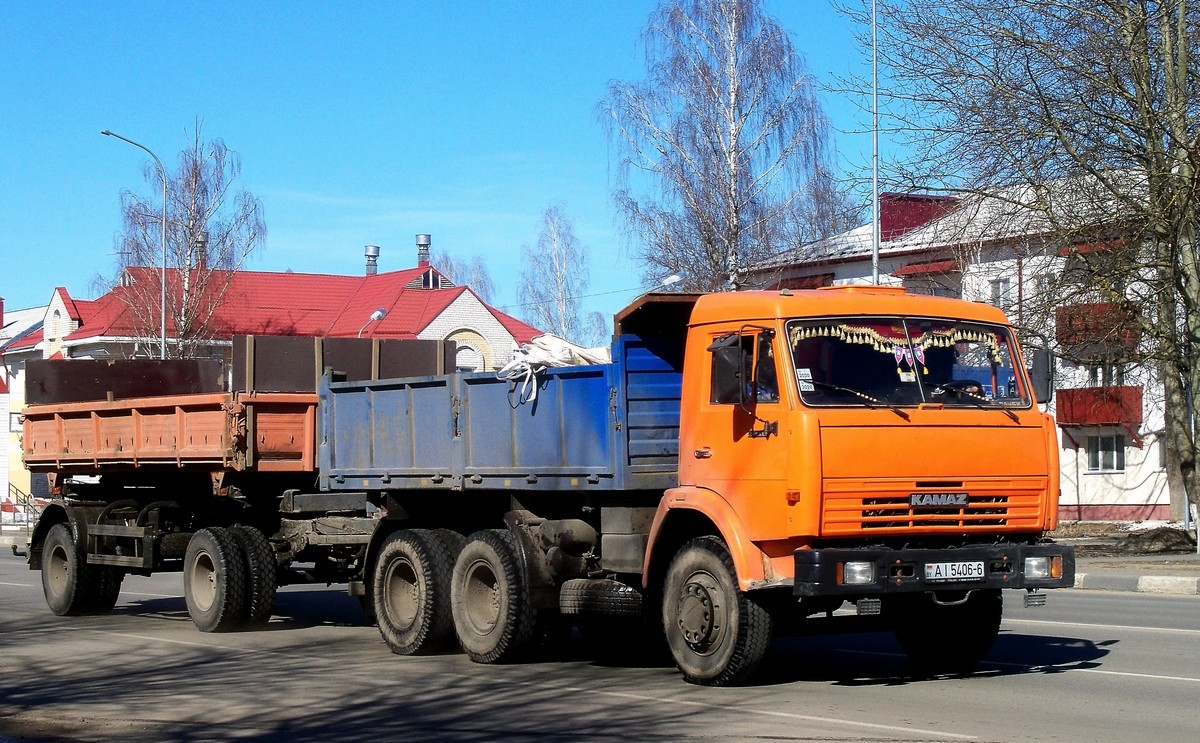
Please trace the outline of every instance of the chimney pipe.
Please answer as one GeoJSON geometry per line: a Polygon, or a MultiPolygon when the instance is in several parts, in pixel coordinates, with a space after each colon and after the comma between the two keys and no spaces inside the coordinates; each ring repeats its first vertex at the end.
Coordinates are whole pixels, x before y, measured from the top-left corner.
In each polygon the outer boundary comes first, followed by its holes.
{"type": "Polygon", "coordinates": [[[377,261],[380,253],[380,248],[376,245],[366,245],[364,251],[366,262],[365,274],[369,276],[376,275],[378,271],[377,261]]]}
{"type": "Polygon", "coordinates": [[[418,250],[418,267],[427,267],[430,263],[430,252],[431,238],[430,234],[424,233],[418,233],[415,237],[418,250]]]}

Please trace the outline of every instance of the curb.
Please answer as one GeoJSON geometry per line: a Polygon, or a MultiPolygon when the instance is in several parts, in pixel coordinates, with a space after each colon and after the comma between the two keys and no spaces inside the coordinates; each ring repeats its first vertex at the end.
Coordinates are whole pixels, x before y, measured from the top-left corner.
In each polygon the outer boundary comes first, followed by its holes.
{"type": "Polygon", "coordinates": [[[1101,590],[1180,595],[1200,595],[1200,578],[1192,577],[1157,575],[1120,575],[1096,573],[1076,573],[1074,589],[1101,590]]]}

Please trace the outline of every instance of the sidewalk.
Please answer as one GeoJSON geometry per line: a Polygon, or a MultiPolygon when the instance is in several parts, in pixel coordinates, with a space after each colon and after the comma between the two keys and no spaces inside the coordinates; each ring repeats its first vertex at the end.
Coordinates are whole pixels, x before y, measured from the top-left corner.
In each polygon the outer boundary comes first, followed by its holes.
{"type": "Polygon", "coordinates": [[[1200,595],[1200,555],[1193,553],[1187,554],[1139,554],[1111,557],[1077,557],[1075,588],[1079,589],[1139,592],[1184,595],[1200,595]]]}

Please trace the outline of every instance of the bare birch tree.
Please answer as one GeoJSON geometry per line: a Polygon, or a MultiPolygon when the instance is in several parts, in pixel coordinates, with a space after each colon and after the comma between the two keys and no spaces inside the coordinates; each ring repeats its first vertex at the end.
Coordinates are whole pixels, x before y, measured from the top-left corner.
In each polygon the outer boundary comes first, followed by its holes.
{"type": "Polygon", "coordinates": [[[669,0],[656,8],[644,32],[647,78],[642,82],[612,81],[598,112],[621,151],[615,200],[652,283],[673,272],[683,276],[682,288],[706,290],[738,285],[743,268],[787,246],[787,224],[804,182],[824,160],[829,130],[804,63],[787,34],[774,19],[762,12],[759,0],[669,0]]]}
{"type": "Polygon", "coordinates": [[[457,285],[470,287],[479,298],[486,303],[491,304],[495,295],[495,285],[485,262],[481,256],[476,255],[466,259],[457,259],[445,252],[435,249],[431,253],[430,263],[452,282],[457,285]]]}
{"type": "Polygon", "coordinates": [[[523,319],[531,325],[581,345],[590,345],[594,342],[581,314],[581,299],[589,283],[588,253],[575,234],[573,221],[556,205],[545,210],[536,247],[522,246],[523,263],[520,294],[523,319]]]}
{"type": "MultiPolygon", "coordinates": [[[[221,139],[203,140],[201,122],[197,121],[189,146],[179,153],[177,172],[168,174],[166,242],[167,282],[168,355],[187,358],[222,329],[214,326],[216,312],[227,293],[236,271],[240,270],[251,253],[261,245],[267,234],[260,201],[246,190],[234,190],[241,168],[240,158],[221,139]]],[[[161,194],[159,170],[149,162],[143,168],[150,195],[146,197],[125,189],[121,195],[122,233],[118,235],[118,289],[133,318],[139,346],[150,349],[158,342],[160,320],[162,251],[162,204],[154,202],[154,194],[161,194]]]]}
{"type": "MultiPolygon", "coordinates": [[[[1200,502],[1200,453],[1196,441],[1195,393],[1200,387],[1200,253],[1196,246],[1198,169],[1200,165],[1200,102],[1195,54],[1200,38],[1200,13],[1189,0],[1097,0],[1083,5],[1073,0],[879,0],[879,56],[887,84],[880,94],[892,134],[914,156],[893,166],[899,185],[930,186],[993,198],[1005,194],[1022,194],[1011,202],[1017,219],[1044,223],[1043,243],[1066,248],[1069,259],[1051,294],[1059,304],[1072,298],[1110,303],[1140,331],[1139,360],[1160,370],[1166,423],[1165,442],[1174,482],[1182,484],[1191,503],[1200,502]],[[1069,247],[1084,242],[1108,245],[1107,250],[1077,251],[1069,247]]],[[[866,23],[865,8],[854,11],[866,23]]]]}

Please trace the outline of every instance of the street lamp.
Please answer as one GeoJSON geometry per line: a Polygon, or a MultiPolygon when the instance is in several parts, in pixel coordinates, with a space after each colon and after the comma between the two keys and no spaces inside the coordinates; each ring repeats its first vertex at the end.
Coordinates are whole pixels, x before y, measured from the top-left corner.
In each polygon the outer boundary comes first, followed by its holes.
{"type": "Polygon", "coordinates": [[[357,338],[361,338],[364,331],[371,323],[381,321],[386,315],[386,310],[381,307],[374,310],[367,321],[358,332],[357,338]]]}
{"type": "Polygon", "coordinates": [[[144,150],[154,159],[159,170],[163,186],[161,245],[162,257],[160,313],[160,359],[166,359],[166,311],[167,307],[166,294],[167,251],[166,246],[167,218],[167,179],[165,169],[159,159],[150,149],[139,143],[108,130],[104,130],[100,133],[105,136],[111,136],[144,150]]]}

